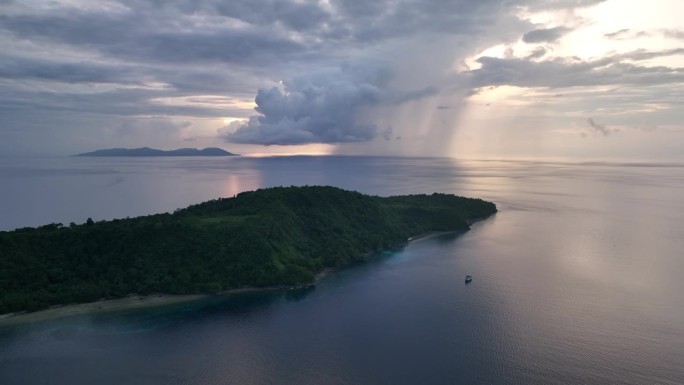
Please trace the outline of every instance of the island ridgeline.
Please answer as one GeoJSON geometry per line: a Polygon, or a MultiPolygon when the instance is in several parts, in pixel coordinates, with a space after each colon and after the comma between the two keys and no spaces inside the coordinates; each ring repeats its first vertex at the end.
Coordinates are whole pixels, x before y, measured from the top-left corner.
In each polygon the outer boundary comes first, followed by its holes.
{"type": "Polygon", "coordinates": [[[279,187],[241,193],[232,198],[217,199],[167,213],[132,218],[64,225],[58,223],[0,233],[0,313],[39,310],[53,305],[90,302],[103,298],[120,298],[135,292],[142,295],[153,293],[184,294],[219,291],[232,288],[298,285],[313,282],[316,273],[325,268],[337,267],[363,261],[374,252],[404,244],[408,238],[433,231],[465,231],[473,221],[496,213],[496,205],[486,201],[443,194],[378,197],[326,186],[302,187],[279,187]]]}
{"type": "Polygon", "coordinates": [[[190,148],[183,148],[172,150],[162,150],[145,147],[140,148],[135,148],[131,149],[121,148],[102,149],[75,155],[73,156],[82,157],[165,157],[208,156],[237,156],[237,154],[231,153],[220,148],[206,148],[202,149],[190,148]]]}

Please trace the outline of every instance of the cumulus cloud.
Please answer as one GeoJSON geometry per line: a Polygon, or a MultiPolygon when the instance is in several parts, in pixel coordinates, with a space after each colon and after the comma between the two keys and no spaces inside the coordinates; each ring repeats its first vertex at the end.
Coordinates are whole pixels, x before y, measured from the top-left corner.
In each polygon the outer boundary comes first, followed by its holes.
{"type": "MultiPolygon", "coordinates": [[[[219,131],[228,142],[267,145],[293,145],[315,143],[337,143],[369,141],[378,137],[378,127],[372,122],[361,122],[359,115],[361,111],[378,105],[396,105],[430,96],[437,92],[436,88],[430,87],[413,91],[388,90],[389,75],[386,70],[348,67],[339,71],[320,73],[297,77],[291,81],[284,82],[281,88],[260,89],[255,99],[257,115],[253,115],[244,123],[234,123],[219,131]]],[[[392,133],[391,129],[387,129],[379,134],[385,139],[389,139],[392,133]]]]}
{"type": "Polygon", "coordinates": [[[574,29],[560,26],[555,28],[543,29],[537,29],[526,33],[522,36],[522,40],[526,43],[541,43],[545,42],[552,43],[556,41],[566,34],[572,31],[574,29]]]}

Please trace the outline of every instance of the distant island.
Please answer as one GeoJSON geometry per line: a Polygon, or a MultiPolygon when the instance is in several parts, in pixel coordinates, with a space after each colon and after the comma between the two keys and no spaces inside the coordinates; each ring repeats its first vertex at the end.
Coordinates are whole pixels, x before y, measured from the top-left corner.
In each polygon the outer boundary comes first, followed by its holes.
{"type": "Polygon", "coordinates": [[[92,302],[101,299],[121,298],[131,294],[146,295],[154,293],[181,294],[214,293],[229,289],[252,287],[295,287],[313,283],[316,274],[326,268],[333,268],[364,261],[377,251],[405,244],[409,238],[436,231],[465,231],[473,221],[490,216],[497,211],[495,204],[481,200],[442,194],[377,197],[326,186],[279,187],[241,193],[232,198],[217,199],[167,213],[132,218],[64,225],[57,223],[0,233],[0,313],[41,310],[54,305],[92,302]]]}
{"type": "Polygon", "coordinates": [[[183,148],[172,150],[162,150],[145,147],[140,148],[135,148],[131,149],[121,148],[102,149],[90,152],[82,153],[73,156],[86,157],[174,157],[197,156],[238,156],[235,154],[231,153],[219,148],[206,148],[202,149],[190,148],[183,148]]]}

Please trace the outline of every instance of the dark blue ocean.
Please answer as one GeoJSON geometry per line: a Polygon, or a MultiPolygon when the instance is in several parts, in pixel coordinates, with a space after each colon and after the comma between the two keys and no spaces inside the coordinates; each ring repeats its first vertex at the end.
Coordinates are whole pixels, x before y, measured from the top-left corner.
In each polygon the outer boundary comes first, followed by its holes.
{"type": "Polygon", "coordinates": [[[107,314],[83,315],[17,326],[0,326],[0,385],[62,384],[488,384],[683,384],[684,376],[684,164],[629,163],[570,163],[523,161],[463,161],[449,159],[362,157],[200,158],[135,159],[59,158],[0,160],[0,230],[58,222],[69,223],[170,211],[190,204],[261,187],[281,185],[332,185],[378,195],[443,192],[495,201],[500,213],[479,223],[466,233],[441,235],[412,242],[404,248],[379,254],[368,264],[353,266],[327,275],[314,290],[233,294],[167,307],[107,314]],[[474,275],[473,283],[464,285],[465,273],[474,275]]]}

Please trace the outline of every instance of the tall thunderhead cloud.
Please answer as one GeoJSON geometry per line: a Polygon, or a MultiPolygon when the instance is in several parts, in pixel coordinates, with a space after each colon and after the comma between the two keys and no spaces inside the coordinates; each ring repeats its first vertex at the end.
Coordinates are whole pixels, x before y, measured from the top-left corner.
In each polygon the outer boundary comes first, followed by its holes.
{"type": "Polygon", "coordinates": [[[378,128],[375,124],[363,121],[360,115],[365,109],[384,104],[399,104],[431,95],[436,91],[431,87],[415,91],[389,91],[387,85],[390,76],[386,71],[375,69],[346,68],[342,70],[297,77],[291,81],[283,82],[281,87],[274,87],[270,89],[259,89],[255,99],[257,115],[253,115],[245,122],[235,122],[221,130],[226,141],[237,143],[271,145],[294,145],[314,143],[330,143],[363,142],[371,140],[379,136],[378,128]]]}
{"type": "MultiPolygon", "coordinates": [[[[396,136],[413,137],[426,143],[434,143],[426,137],[435,137],[441,143],[449,143],[457,113],[456,109],[447,114],[442,112],[439,124],[430,124],[436,103],[460,104],[468,93],[466,81],[457,71],[458,64],[474,53],[503,41],[509,41],[534,27],[529,22],[518,17],[514,11],[524,7],[537,10],[569,8],[603,0],[486,0],[418,1],[414,0],[344,1],[331,0],[325,3],[326,21],[298,32],[303,51],[293,57],[307,58],[311,63],[274,68],[273,76],[295,78],[276,87],[259,89],[255,99],[257,112],[246,121],[235,122],[218,130],[224,139],[232,143],[267,145],[295,145],[315,143],[332,144],[370,142],[379,137],[391,140],[390,132],[397,132],[396,136]],[[427,102],[404,105],[433,96],[435,103],[427,102]],[[316,48],[317,55],[302,55],[308,48],[316,48]],[[328,68],[322,71],[304,72],[307,68],[328,68]]],[[[553,39],[544,31],[531,33],[531,39],[553,39]]],[[[559,36],[566,32],[563,27],[548,31],[559,36]]]]}

